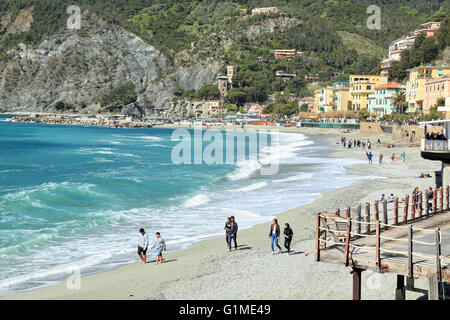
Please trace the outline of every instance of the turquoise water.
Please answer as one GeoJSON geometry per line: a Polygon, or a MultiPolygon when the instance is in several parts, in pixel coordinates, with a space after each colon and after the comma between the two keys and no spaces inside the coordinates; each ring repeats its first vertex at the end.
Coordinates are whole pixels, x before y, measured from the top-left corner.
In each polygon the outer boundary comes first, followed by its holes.
{"type": "Polygon", "coordinates": [[[234,215],[242,228],[270,220],[273,214],[290,209],[319,197],[321,192],[353,183],[359,177],[349,176],[344,167],[349,162],[326,157],[327,148],[322,141],[295,134],[283,134],[276,138],[282,147],[277,154],[281,165],[276,175],[261,176],[258,164],[253,161],[244,161],[226,165],[175,165],[171,159],[171,150],[180,142],[171,140],[172,129],[114,129],[97,127],[63,126],[4,122],[4,115],[0,121],[0,295],[52,284],[63,280],[76,268],[81,268],[82,274],[97,272],[136,260],[137,229],[143,227],[152,234],[159,230],[168,243],[170,251],[180,249],[195,241],[221,234],[226,216],[234,215]]]}

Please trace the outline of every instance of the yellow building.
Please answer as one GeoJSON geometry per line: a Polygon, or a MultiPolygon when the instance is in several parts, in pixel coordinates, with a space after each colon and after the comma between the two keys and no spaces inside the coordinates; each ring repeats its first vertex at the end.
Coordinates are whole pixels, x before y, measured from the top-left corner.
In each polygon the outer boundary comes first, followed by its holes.
{"type": "Polygon", "coordinates": [[[351,75],[349,81],[349,91],[351,102],[352,109],[355,111],[363,110],[368,108],[368,95],[375,93],[375,87],[388,83],[388,77],[384,76],[376,75],[351,75]]]}
{"type": "Polygon", "coordinates": [[[325,112],[333,110],[333,92],[332,87],[327,87],[325,88],[321,88],[314,91],[314,105],[313,112],[325,112]]]}
{"type": "Polygon", "coordinates": [[[349,109],[350,95],[349,90],[349,86],[347,82],[337,82],[339,83],[334,83],[332,87],[330,87],[330,90],[332,90],[332,105],[336,111],[346,111],[350,109],[351,111],[351,103],[349,109]]]}
{"type": "Polygon", "coordinates": [[[424,112],[423,106],[425,94],[425,86],[426,82],[432,79],[438,79],[446,75],[450,75],[450,67],[442,66],[420,66],[410,69],[408,69],[409,73],[409,79],[406,84],[406,100],[408,108],[407,111],[409,113],[420,112],[424,112]]]}

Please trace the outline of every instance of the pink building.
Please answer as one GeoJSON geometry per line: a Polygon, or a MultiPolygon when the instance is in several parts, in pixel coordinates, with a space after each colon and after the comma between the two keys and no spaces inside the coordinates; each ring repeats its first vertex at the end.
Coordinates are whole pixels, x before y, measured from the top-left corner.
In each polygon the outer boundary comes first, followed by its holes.
{"type": "Polygon", "coordinates": [[[263,112],[264,106],[262,106],[256,103],[246,103],[244,106],[245,109],[247,109],[247,113],[250,114],[261,116],[263,112]]]}
{"type": "Polygon", "coordinates": [[[445,76],[438,79],[433,79],[425,83],[425,90],[423,106],[424,112],[427,115],[430,111],[430,110],[436,103],[439,98],[443,98],[450,97],[450,76],[445,76]]]}
{"type": "Polygon", "coordinates": [[[422,29],[418,29],[414,31],[414,35],[418,35],[420,33],[424,32],[427,38],[428,38],[434,35],[434,34],[440,27],[441,22],[429,22],[427,23],[421,24],[422,29]]]}

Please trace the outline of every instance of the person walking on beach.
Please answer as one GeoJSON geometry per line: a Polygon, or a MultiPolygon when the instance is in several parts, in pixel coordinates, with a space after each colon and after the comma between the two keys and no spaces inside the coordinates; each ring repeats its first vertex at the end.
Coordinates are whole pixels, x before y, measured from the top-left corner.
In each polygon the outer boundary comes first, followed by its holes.
{"type": "Polygon", "coordinates": [[[380,153],[379,158],[379,164],[382,164],[383,156],[384,155],[380,153]]]}
{"type": "Polygon", "coordinates": [[[156,232],[156,239],[154,244],[151,248],[151,249],[156,248],[157,251],[156,256],[156,264],[163,263],[162,250],[166,251],[166,244],[164,239],[162,238],[161,237],[159,232],[156,232]]]}
{"type": "Polygon", "coordinates": [[[290,246],[292,239],[293,235],[293,231],[288,223],[285,224],[284,233],[284,246],[287,250],[287,254],[290,254],[290,246]]]}
{"type": "Polygon", "coordinates": [[[230,232],[231,228],[231,217],[228,217],[226,221],[224,229],[226,234],[226,240],[228,250],[230,248],[229,237],[230,232]]]}
{"type": "Polygon", "coordinates": [[[405,152],[402,152],[401,157],[403,162],[405,162],[406,158],[406,156],[405,152]]]}
{"type": "Polygon", "coordinates": [[[281,248],[278,243],[278,239],[280,235],[280,227],[278,223],[277,219],[273,219],[273,222],[272,222],[269,234],[269,239],[271,240],[271,244],[272,254],[275,254],[274,245],[278,248],[279,251],[277,252],[281,253],[281,248]]]}
{"type": "Polygon", "coordinates": [[[237,239],[238,225],[235,220],[235,216],[231,216],[231,225],[229,235],[229,249],[231,252],[232,240],[234,240],[235,251],[236,249],[237,251],[237,239]]]}
{"type": "Polygon", "coordinates": [[[141,259],[140,265],[141,264],[146,264],[146,254],[148,247],[149,241],[149,237],[148,235],[142,227],[139,231],[140,233],[140,235],[138,239],[138,254],[141,259]]]}
{"type": "Polygon", "coordinates": [[[367,156],[368,156],[369,164],[373,164],[373,155],[370,151],[367,156]]]}

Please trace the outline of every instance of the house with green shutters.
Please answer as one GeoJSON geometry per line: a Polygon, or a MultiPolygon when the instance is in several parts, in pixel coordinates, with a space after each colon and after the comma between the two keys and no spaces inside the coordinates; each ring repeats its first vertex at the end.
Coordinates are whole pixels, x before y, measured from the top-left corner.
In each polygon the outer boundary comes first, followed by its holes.
{"type": "Polygon", "coordinates": [[[398,92],[405,91],[406,87],[403,85],[396,82],[392,82],[375,87],[374,93],[368,95],[368,111],[371,113],[375,113],[379,117],[394,112],[396,107],[393,101],[398,92]]]}

